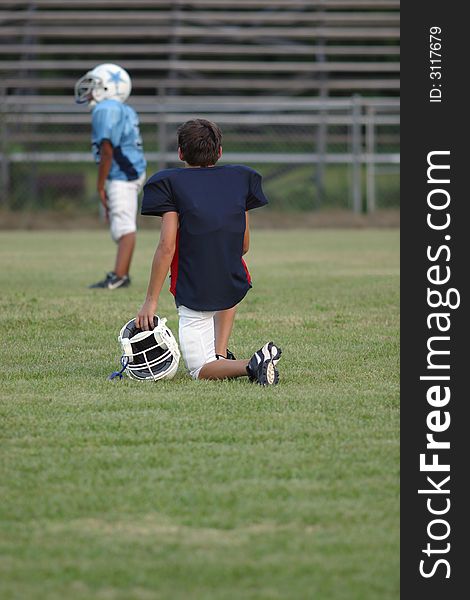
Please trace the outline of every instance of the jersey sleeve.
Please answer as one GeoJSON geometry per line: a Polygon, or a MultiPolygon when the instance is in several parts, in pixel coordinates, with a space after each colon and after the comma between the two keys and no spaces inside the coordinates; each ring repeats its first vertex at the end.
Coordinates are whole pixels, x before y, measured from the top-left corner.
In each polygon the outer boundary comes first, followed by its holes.
{"type": "Polygon", "coordinates": [[[173,196],[170,182],[168,178],[157,178],[153,177],[144,185],[141,214],[143,215],[160,216],[167,212],[179,212],[173,196]]]}
{"type": "Polygon", "coordinates": [[[268,200],[264,194],[262,187],[262,176],[256,171],[252,170],[250,173],[249,190],[246,202],[246,210],[250,210],[266,205],[268,202],[268,200]]]}
{"type": "Polygon", "coordinates": [[[109,140],[114,148],[120,146],[125,120],[123,116],[123,112],[120,106],[116,104],[111,106],[101,107],[97,107],[98,110],[95,109],[92,116],[93,140],[99,147],[104,140],[109,140]]]}

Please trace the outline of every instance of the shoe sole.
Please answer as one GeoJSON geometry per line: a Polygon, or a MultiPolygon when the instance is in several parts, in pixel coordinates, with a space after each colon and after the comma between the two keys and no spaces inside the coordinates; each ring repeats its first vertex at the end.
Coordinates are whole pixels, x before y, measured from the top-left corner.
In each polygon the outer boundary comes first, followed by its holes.
{"type": "Polygon", "coordinates": [[[267,385],[273,385],[275,381],[276,377],[276,371],[274,365],[272,361],[271,361],[267,363],[266,371],[266,375],[267,385]]]}
{"type": "Polygon", "coordinates": [[[276,385],[279,381],[279,373],[275,365],[281,357],[282,352],[279,347],[275,346],[273,342],[271,342],[262,347],[262,353],[264,358],[261,375],[258,380],[258,384],[263,386],[272,385],[276,385]],[[275,359],[273,356],[275,349],[275,359]]]}

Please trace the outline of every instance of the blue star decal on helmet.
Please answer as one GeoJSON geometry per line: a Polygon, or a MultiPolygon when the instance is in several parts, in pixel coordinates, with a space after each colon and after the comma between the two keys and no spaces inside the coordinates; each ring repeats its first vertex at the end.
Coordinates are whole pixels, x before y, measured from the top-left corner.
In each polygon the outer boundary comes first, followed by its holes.
{"type": "Polygon", "coordinates": [[[110,80],[109,78],[108,83],[111,82],[115,83],[117,85],[124,80],[121,79],[121,72],[119,71],[117,71],[113,73],[112,71],[108,71],[109,76],[110,74],[110,80]]]}

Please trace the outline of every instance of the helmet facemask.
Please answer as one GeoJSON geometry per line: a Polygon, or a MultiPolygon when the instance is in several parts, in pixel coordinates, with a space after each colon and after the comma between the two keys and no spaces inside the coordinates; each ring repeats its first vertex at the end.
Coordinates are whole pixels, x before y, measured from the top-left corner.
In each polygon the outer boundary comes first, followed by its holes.
{"type": "Polygon", "coordinates": [[[98,89],[103,89],[103,83],[102,79],[96,76],[90,71],[77,81],[75,85],[75,100],[77,104],[89,104],[89,103],[97,100],[94,95],[98,89]]]}

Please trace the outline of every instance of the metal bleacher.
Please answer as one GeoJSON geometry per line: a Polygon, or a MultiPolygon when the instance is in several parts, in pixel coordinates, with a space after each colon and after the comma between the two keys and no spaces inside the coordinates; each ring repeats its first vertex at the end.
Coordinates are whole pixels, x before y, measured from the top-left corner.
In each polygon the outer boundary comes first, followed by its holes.
{"type": "Polygon", "coordinates": [[[328,162],[321,127],[337,120],[348,127],[352,125],[360,94],[360,125],[398,122],[399,60],[399,0],[172,0],[14,0],[0,2],[0,106],[2,173],[5,178],[9,162],[28,160],[57,160],[59,152],[63,160],[85,160],[81,150],[88,142],[89,115],[73,102],[73,86],[79,76],[100,62],[117,62],[129,71],[133,82],[132,104],[139,111],[143,125],[156,125],[155,144],[150,144],[150,156],[161,165],[167,161],[167,128],[196,112],[214,115],[224,124],[288,124],[299,125],[303,122],[318,126],[317,155],[328,162]],[[59,146],[57,153],[50,150],[51,135],[59,146]]]}
{"type": "Polygon", "coordinates": [[[399,85],[398,41],[399,33],[398,0],[335,0],[313,1],[283,0],[179,0],[168,1],[160,0],[37,0],[31,1],[2,2],[0,13],[0,71],[8,90],[46,91],[50,93],[68,93],[77,77],[87,66],[106,61],[118,62],[132,73],[136,94],[151,94],[158,88],[176,90],[183,95],[196,93],[224,95],[236,93],[251,96],[255,94],[350,93],[364,90],[395,94],[399,85]]]}

